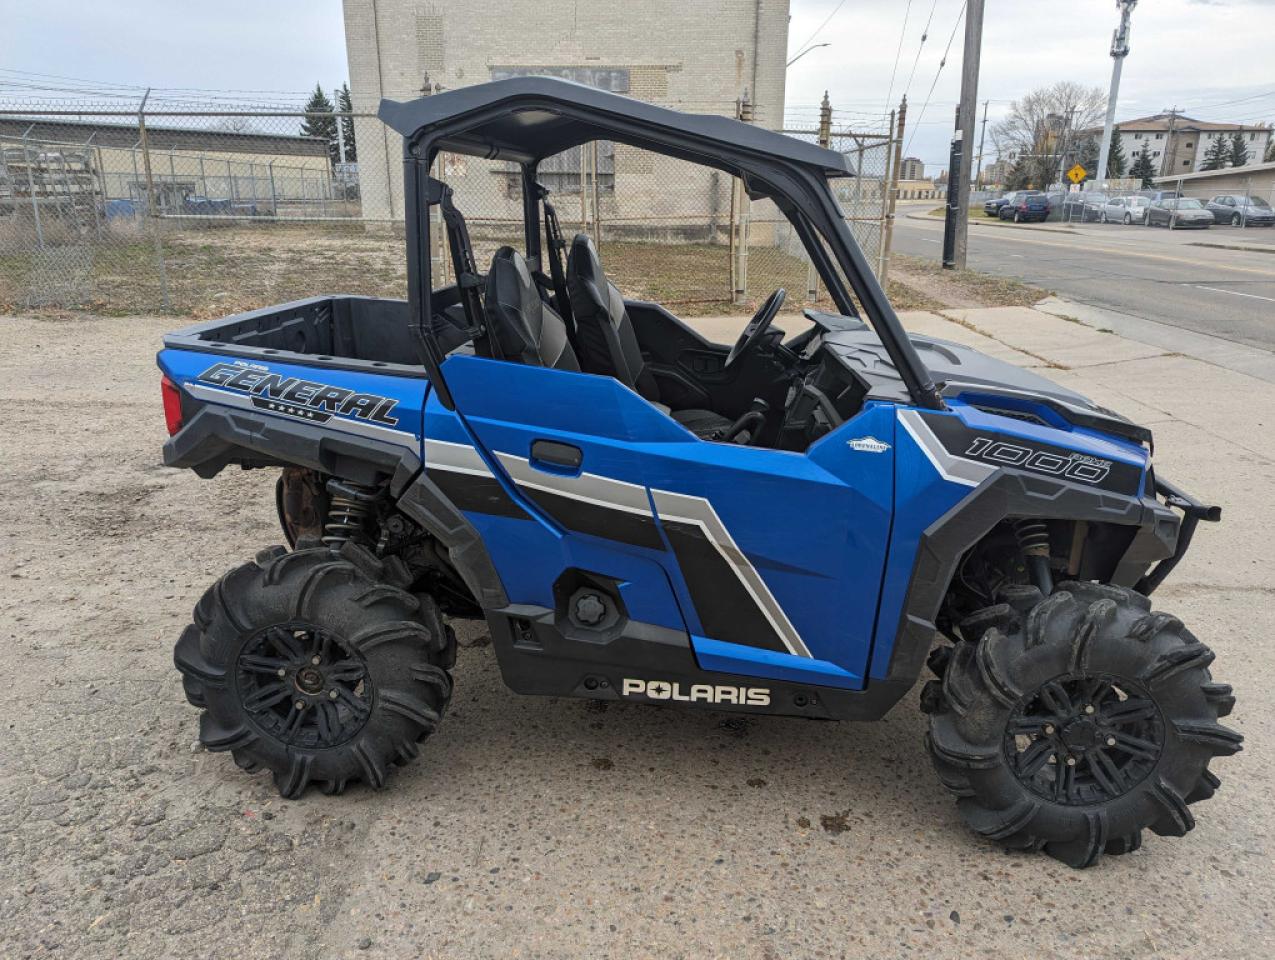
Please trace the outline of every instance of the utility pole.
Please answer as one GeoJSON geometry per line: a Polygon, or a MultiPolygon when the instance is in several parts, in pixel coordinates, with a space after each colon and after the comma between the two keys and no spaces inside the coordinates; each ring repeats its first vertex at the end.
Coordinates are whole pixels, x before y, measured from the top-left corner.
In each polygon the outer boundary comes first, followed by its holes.
{"type": "Polygon", "coordinates": [[[954,241],[951,262],[944,256],[944,266],[964,269],[966,265],[970,179],[968,170],[975,123],[983,25],[984,0],[968,0],[965,16],[965,29],[958,130],[955,135],[960,141],[959,150],[954,146],[952,157],[959,160],[959,166],[949,171],[949,192],[956,190],[956,208],[949,202],[948,217],[957,217],[953,232],[954,241]]]}
{"type": "Polygon", "coordinates": [[[955,129],[950,149],[946,213],[942,249],[942,267],[949,270],[959,266],[957,262],[957,230],[960,225],[968,226],[968,216],[967,207],[963,210],[960,201],[960,191],[957,178],[964,178],[961,172],[964,167],[963,153],[965,144],[961,130],[962,110],[958,105],[955,116],[955,129]]]}
{"type": "Polygon", "coordinates": [[[989,100],[985,100],[983,116],[981,123],[980,136],[978,154],[976,172],[974,180],[975,189],[981,189],[981,169],[983,162],[986,127],[988,119],[988,112],[989,100]]]}
{"type": "Polygon", "coordinates": [[[1164,151],[1159,175],[1163,176],[1173,172],[1176,158],[1176,147],[1174,136],[1177,117],[1180,111],[1175,105],[1167,111],[1169,115],[1169,123],[1164,151]]]}
{"type": "Polygon", "coordinates": [[[1120,24],[1113,34],[1110,54],[1113,59],[1113,69],[1098,163],[1098,169],[1094,174],[1095,180],[1103,181],[1107,179],[1109,155],[1123,61],[1129,52],[1130,16],[1138,0],[1116,0],[1121,12],[1120,24]]]}

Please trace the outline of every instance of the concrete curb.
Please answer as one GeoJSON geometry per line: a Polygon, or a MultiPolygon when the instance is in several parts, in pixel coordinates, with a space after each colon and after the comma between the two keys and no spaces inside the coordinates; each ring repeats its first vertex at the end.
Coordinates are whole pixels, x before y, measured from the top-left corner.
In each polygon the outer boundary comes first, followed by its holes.
{"type": "MultiPolygon", "coordinates": [[[[970,220],[970,225],[974,226],[1001,229],[1009,229],[1030,230],[1034,232],[1050,232],[1073,236],[1082,236],[1077,231],[1067,228],[1051,227],[1039,225],[1014,224],[1010,222],[981,222],[977,220],[970,220]]],[[[942,223],[942,218],[934,217],[924,214],[907,214],[907,218],[942,223]]]]}
{"type": "Polygon", "coordinates": [[[1186,245],[1191,246],[1247,252],[1251,252],[1275,255],[1275,246],[1263,247],[1259,247],[1244,245],[1214,243],[1210,242],[1192,242],[1186,245]]]}

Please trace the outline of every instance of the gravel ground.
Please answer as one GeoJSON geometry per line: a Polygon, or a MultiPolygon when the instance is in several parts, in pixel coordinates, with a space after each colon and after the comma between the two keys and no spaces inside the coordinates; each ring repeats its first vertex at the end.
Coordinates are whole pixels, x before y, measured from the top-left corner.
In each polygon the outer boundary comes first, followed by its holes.
{"type": "MultiPolygon", "coordinates": [[[[281,802],[268,782],[194,747],[197,723],[171,666],[171,646],[201,591],[220,571],[278,540],[268,474],[232,472],[210,483],[158,465],[163,429],[153,351],[172,318],[0,319],[0,398],[10,418],[0,441],[0,656],[10,665],[0,760],[0,957],[588,957],[717,958],[896,957],[1239,958],[1271,955],[1275,886],[1270,829],[1271,579],[1259,552],[1270,542],[1271,430],[1250,418],[1275,402],[1270,385],[1239,385],[1214,416],[1229,420],[1231,437],[1204,413],[1186,423],[1155,392],[1208,391],[1218,369],[1161,356],[1048,371],[1152,423],[1177,480],[1224,499],[1232,522],[1202,532],[1196,554],[1161,599],[1219,651],[1218,678],[1235,683],[1241,706],[1229,722],[1248,735],[1246,752],[1215,765],[1225,784],[1185,841],[1148,837],[1142,851],[1078,873],[1044,857],[1008,854],[969,835],[927,764],[914,696],[879,724],[839,725],[516,697],[503,688],[483,626],[462,625],[454,707],[419,761],[393,775],[389,790],[281,802]]],[[[954,338],[980,335],[948,324],[954,338]]]]}

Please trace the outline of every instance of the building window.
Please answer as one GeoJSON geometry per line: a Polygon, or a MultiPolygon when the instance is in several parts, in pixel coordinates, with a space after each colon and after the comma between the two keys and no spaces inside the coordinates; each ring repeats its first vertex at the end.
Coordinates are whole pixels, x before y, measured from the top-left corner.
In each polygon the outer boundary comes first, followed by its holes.
{"type": "Polygon", "coordinates": [[[1155,133],[1155,138],[1157,141],[1163,139],[1163,134],[1161,133],[1155,133]]]}
{"type": "Polygon", "coordinates": [[[1190,161],[1189,160],[1185,160],[1182,162],[1182,166],[1187,167],[1191,166],[1190,165],[1190,161]]]}
{"type": "Polygon", "coordinates": [[[1141,140],[1142,138],[1142,134],[1140,133],[1134,133],[1133,138],[1135,140],[1141,140]]]}
{"type": "Polygon", "coordinates": [[[1158,158],[1160,155],[1160,151],[1157,150],[1152,153],[1153,158],[1158,158]]]}
{"type": "Polygon", "coordinates": [[[1189,149],[1193,147],[1195,143],[1191,142],[1186,142],[1185,147],[1189,149]]]}

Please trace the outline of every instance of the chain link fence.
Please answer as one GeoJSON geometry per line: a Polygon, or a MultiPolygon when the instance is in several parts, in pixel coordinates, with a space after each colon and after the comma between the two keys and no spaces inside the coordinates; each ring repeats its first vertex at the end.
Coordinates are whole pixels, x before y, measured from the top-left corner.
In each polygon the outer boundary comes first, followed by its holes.
{"type": "MultiPolygon", "coordinates": [[[[0,312],[34,308],[77,309],[109,314],[173,311],[203,319],[324,292],[405,297],[400,145],[371,114],[235,113],[14,109],[0,103],[0,312]]],[[[789,289],[791,308],[827,302],[793,230],[769,201],[751,202],[738,181],[724,173],[623,145],[599,141],[546,160],[540,170],[568,238],[577,231],[590,233],[612,278],[628,296],[656,300],[683,314],[717,314],[748,310],[779,285],[789,289]]],[[[887,135],[832,131],[826,127],[784,132],[838,149],[854,174],[833,184],[847,220],[873,268],[885,268],[895,141],[887,135]]],[[[480,267],[505,242],[521,247],[520,185],[513,166],[445,153],[434,173],[450,185],[471,230],[480,267]]],[[[441,229],[434,228],[436,271],[449,271],[441,229]]]]}

